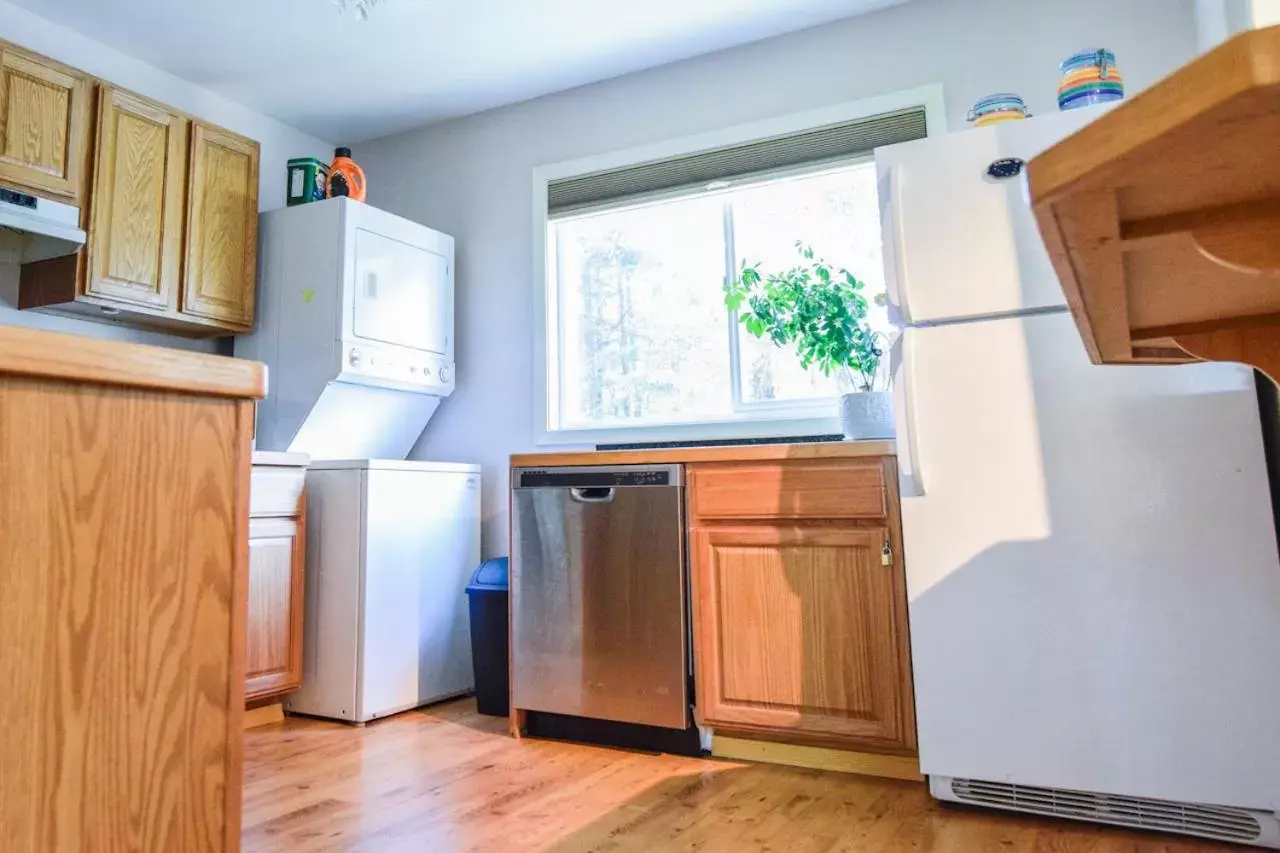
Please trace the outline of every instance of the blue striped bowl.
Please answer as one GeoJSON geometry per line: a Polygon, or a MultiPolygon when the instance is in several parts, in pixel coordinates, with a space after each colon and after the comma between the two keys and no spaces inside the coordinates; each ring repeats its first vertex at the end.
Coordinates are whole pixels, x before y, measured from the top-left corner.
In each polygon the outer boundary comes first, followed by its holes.
{"type": "Polygon", "coordinates": [[[984,97],[975,102],[967,116],[967,121],[975,122],[988,115],[995,113],[1018,113],[1028,118],[1030,114],[1023,98],[1014,93],[996,93],[984,97]]]}

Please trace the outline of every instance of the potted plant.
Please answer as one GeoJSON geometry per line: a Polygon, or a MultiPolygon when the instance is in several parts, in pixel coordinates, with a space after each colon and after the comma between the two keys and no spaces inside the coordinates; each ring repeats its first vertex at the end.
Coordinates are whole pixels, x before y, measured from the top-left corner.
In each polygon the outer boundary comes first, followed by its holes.
{"type": "Polygon", "coordinates": [[[797,242],[801,263],[780,273],[762,273],[759,264],[744,264],[738,277],[724,285],[725,308],[738,311],[739,319],[748,332],[758,338],[768,337],[777,347],[795,346],[802,368],[817,367],[826,376],[835,375],[842,389],[841,420],[846,440],[893,438],[894,432],[892,403],[882,365],[886,342],[883,334],[872,329],[866,320],[870,303],[864,293],[866,285],[846,269],[836,268],[816,256],[813,249],[797,242]]]}

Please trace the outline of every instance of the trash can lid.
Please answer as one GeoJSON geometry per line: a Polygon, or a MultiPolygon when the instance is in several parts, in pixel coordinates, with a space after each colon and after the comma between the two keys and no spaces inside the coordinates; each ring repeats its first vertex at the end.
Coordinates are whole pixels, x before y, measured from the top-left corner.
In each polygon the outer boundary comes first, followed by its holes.
{"type": "Polygon", "coordinates": [[[507,592],[509,588],[509,561],[507,557],[501,557],[484,561],[475,571],[467,588],[467,593],[482,591],[498,591],[507,592]]]}

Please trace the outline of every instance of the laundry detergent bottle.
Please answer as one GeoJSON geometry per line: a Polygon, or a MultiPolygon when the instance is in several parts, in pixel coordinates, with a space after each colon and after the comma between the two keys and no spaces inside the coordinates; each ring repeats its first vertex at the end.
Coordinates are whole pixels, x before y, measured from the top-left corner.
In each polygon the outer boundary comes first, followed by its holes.
{"type": "Polygon", "coordinates": [[[351,148],[341,147],[335,149],[335,155],[328,174],[326,190],[329,198],[344,196],[363,202],[366,198],[366,185],[364,172],[351,158],[351,148]]]}

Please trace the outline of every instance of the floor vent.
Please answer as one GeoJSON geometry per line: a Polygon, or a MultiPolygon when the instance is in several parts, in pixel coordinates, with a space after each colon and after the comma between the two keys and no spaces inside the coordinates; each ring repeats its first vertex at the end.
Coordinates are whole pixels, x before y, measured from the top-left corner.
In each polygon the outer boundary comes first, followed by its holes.
{"type": "Polygon", "coordinates": [[[1090,792],[954,778],[947,780],[955,801],[1056,817],[1077,819],[1137,828],[1191,835],[1223,841],[1259,843],[1263,830],[1256,815],[1244,809],[1095,793],[1090,792]]]}

